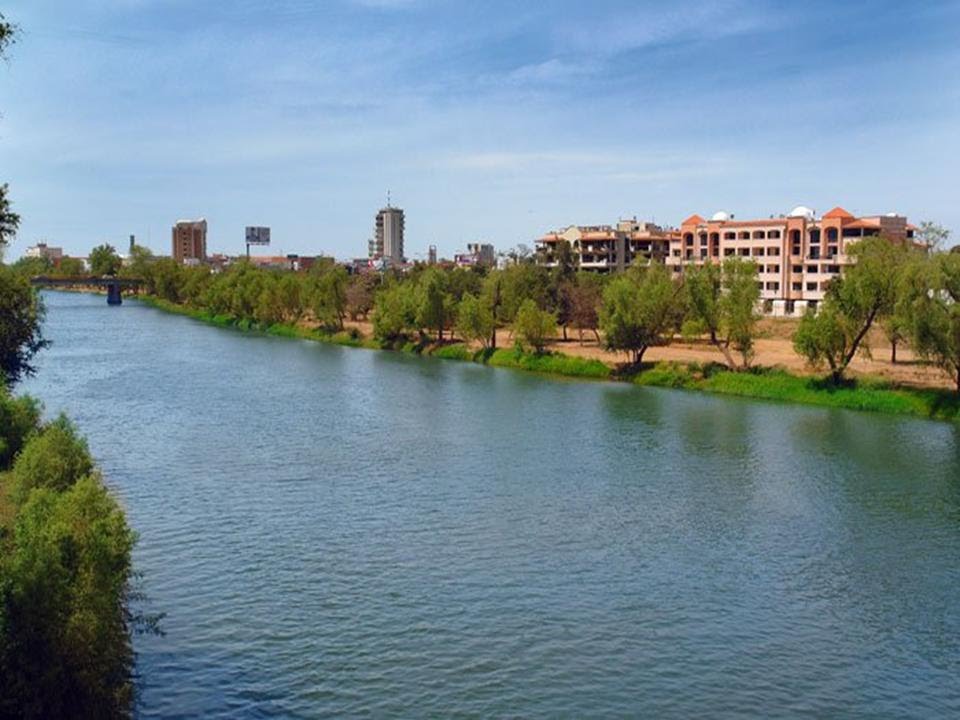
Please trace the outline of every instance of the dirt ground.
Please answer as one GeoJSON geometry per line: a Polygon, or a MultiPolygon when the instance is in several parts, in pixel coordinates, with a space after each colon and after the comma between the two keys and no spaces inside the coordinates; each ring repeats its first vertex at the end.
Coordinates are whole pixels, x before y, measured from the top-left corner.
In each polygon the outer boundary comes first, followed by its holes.
{"type": "MultiPolygon", "coordinates": [[[[878,329],[874,329],[868,336],[872,359],[860,353],[851,364],[850,374],[878,377],[900,384],[919,387],[953,387],[950,379],[942,371],[920,364],[907,346],[898,346],[896,365],[890,362],[890,344],[878,329]]],[[[760,323],[754,365],[783,368],[795,374],[813,374],[818,372],[807,367],[804,361],[793,349],[791,338],[799,320],[764,318],[760,323]]],[[[723,355],[706,341],[691,343],[677,341],[668,346],[651,348],[644,357],[645,362],[671,361],[686,362],[724,362],[723,355]]],[[[601,360],[611,365],[626,362],[627,356],[605,350],[591,333],[585,334],[581,343],[575,330],[569,330],[567,342],[559,337],[550,344],[550,348],[568,355],[601,360]]],[[[346,326],[356,328],[366,337],[372,337],[372,325],[368,322],[347,322],[346,326]]],[[[499,329],[498,345],[509,348],[512,342],[509,329],[499,329]]]]}

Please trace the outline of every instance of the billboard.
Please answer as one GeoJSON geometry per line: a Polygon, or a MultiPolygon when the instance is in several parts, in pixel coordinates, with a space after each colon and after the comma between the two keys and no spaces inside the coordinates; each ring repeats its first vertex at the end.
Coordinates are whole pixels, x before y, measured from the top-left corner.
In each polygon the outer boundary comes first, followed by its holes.
{"type": "Polygon", "coordinates": [[[246,229],[246,245],[270,245],[270,227],[258,227],[248,226],[246,229]]]}

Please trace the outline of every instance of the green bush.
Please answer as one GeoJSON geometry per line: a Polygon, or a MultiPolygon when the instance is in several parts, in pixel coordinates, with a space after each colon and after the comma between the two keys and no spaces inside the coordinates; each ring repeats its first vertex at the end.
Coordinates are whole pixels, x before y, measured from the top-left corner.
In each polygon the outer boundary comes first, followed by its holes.
{"type": "Polygon", "coordinates": [[[31,491],[36,488],[47,488],[60,492],[67,490],[81,478],[93,472],[93,462],[86,441],[78,435],[73,425],[66,417],[62,416],[45,426],[40,432],[29,439],[15,461],[12,476],[12,498],[15,504],[20,505],[26,502],[31,491]]]}
{"type": "Polygon", "coordinates": [[[87,475],[63,493],[47,487],[35,490],[17,515],[10,550],[0,558],[0,717],[53,718],[57,717],[102,718],[129,717],[133,693],[131,680],[133,661],[126,610],[134,535],[127,525],[122,511],[96,476],[87,475]]]}
{"type": "Polygon", "coordinates": [[[37,430],[40,420],[40,406],[38,402],[28,397],[11,397],[1,385],[0,388],[0,471],[8,469],[30,434],[37,430]]]}

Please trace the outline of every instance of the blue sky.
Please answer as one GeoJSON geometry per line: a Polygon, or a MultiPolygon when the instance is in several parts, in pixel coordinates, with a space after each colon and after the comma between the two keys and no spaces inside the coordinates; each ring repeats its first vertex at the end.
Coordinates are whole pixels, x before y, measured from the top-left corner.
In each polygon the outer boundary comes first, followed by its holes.
{"type": "Polygon", "coordinates": [[[502,249],[568,223],[606,223],[628,215],[674,225],[693,212],[733,211],[740,217],[771,215],[804,203],[822,212],[839,203],[854,213],[898,212],[943,223],[960,235],[960,43],[960,2],[573,2],[459,2],[444,0],[0,0],[0,10],[24,29],[9,63],[0,63],[0,181],[7,181],[23,223],[10,257],[42,238],[77,255],[106,240],[122,247],[131,232],[157,252],[169,253],[169,226],[178,218],[204,215],[210,223],[209,250],[240,253],[245,224],[271,225],[275,251],[362,256],[387,189],[407,213],[407,254],[418,258],[434,243],[446,256],[481,238],[502,249]]]}

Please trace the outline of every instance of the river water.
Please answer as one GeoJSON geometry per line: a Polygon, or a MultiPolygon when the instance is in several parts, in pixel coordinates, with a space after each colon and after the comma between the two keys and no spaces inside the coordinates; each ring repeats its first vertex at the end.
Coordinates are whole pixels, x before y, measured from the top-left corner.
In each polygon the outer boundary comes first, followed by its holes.
{"type": "Polygon", "coordinates": [[[672,717],[943,717],[960,715],[960,427],[948,424],[599,383],[570,382],[481,366],[266,337],[215,328],[127,301],[117,309],[96,296],[48,293],[46,332],[54,344],[42,354],[38,375],[21,388],[42,398],[50,415],[64,410],[76,420],[140,535],[135,560],[151,602],[146,611],[166,613],[163,636],[136,637],[142,717],[260,718],[457,716],[672,717]]]}

